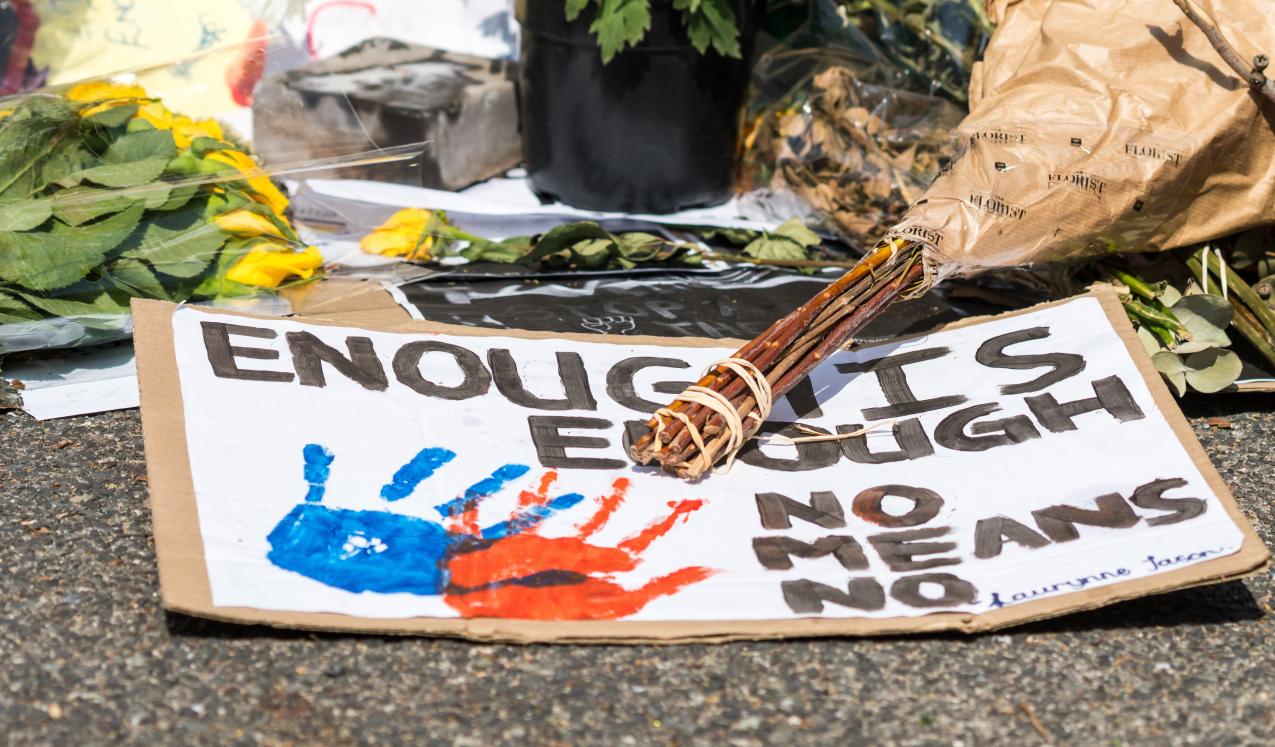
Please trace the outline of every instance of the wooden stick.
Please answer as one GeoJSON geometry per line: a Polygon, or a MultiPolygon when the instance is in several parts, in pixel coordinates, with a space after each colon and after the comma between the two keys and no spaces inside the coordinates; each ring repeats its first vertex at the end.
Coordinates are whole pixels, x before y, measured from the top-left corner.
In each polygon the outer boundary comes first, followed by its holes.
{"type": "Polygon", "coordinates": [[[1263,71],[1270,59],[1264,54],[1259,54],[1254,57],[1252,67],[1248,68],[1242,57],[1226,39],[1215,21],[1191,0],[1172,0],[1175,4],[1204,34],[1218,53],[1227,64],[1256,91],[1275,103],[1275,79],[1268,78],[1263,71]]]}
{"type": "MultiPolygon", "coordinates": [[[[877,247],[835,283],[767,329],[764,333],[740,348],[733,356],[751,363],[766,377],[775,398],[782,396],[886,307],[925,280],[920,246],[896,239],[877,247]]],[[[678,399],[667,408],[686,417],[665,422],[653,417],[647,424],[649,429],[629,449],[634,459],[642,464],[659,463],[665,470],[683,477],[699,477],[718,459],[729,456],[723,451],[732,438],[724,416],[710,407],[678,399]]],[[[744,421],[744,437],[749,438],[762,426],[756,417],[748,416],[756,408],[755,396],[742,377],[726,368],[713,368],[697,384],[720,394],[744,421]]]]}

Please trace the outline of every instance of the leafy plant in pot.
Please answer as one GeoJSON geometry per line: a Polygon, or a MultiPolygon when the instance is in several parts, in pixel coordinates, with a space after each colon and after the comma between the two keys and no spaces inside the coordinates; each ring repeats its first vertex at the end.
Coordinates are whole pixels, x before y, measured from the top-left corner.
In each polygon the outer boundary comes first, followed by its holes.
{"type": "Polygon", "coordinates": [[[587,210],[663,213],[724,202],[732,193],[742,109],[745,100],[758,0],[519,0],[517,10],[522,27],[520,89],[523,153],[534,191],[587,210]]]}

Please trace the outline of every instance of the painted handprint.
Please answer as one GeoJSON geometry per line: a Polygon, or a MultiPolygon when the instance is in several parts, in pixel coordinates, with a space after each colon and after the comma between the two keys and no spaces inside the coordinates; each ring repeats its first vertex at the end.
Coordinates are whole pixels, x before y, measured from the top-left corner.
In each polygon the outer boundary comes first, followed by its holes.
{"type": "MultiPolygon", "coordinates": [[[[611,493],[598,499],[596,508],[569,537],[543,537],[536,532],[545,520],[586,500],[579,492],[550,496],[558,475],[551,470],[540,477],[537,489],[520,491],[517,508],[503,521],[481,528],[477,514],[482,501],[504,490],[529,472],[526,465],[506,464],[464,490],[463,494],[436,507],[442,523],[395,512],[340,509],[324,504],[326,485],[334,457],[326,448],[313,443],[303,448],[304,474],[309,487],[306,497],[268,534],[269,560],[277,566],[350,592],[401,593],[442,597],[464,617],[484,616],[543,619],[611,619],[634,614],[655,598],[672,594],[711,575],[710,569],[686,567],[633,589],[623,588],[611,575],[636,569],[646,549],[702,504],[697,499],[671,503],[668,515],[611,548],[588,542],[623,502],[629,485],[626,478],[614,480],[611,493]]],[[[453,451],[427,447],[399,469],[379,493],[389,503],[406,498],[422,483],[457,456],[453,451]]]]}

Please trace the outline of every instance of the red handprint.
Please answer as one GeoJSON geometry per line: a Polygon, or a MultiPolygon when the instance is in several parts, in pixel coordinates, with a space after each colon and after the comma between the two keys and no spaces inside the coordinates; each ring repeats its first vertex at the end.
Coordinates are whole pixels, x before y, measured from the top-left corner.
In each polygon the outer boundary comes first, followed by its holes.
{"type": "MultiPolygon", "coordinates": [[[[449,584],[444,600],[464,617],[493,617],[539,619],[614,619],[635,613],[655,599],[707,578],[713,571],[700,567],[688,567],[649,581],[636,589],[625,589],[611,575],[633,570],[640,564],[643,552],[681,519],[702,506],[700,499],[670,503],[671,513],[610,548],[589,543],[588,539],[603,528],[624,499],[630,484],[627,478],[615,479],[611,494],[599,498],[596,512],[579,526],[574,536],[554,538],[539,536],[536,526],[493,543],[475,543],[473,549],[462,547],[448,559],[449,584]]],[[[516,514],[546,504],[556,473],[544,474],[536,491],[522,491],[516,514]]],[[[478,536],[477,510],[474,505],[453,518],[450,530],[478,536]]]]}

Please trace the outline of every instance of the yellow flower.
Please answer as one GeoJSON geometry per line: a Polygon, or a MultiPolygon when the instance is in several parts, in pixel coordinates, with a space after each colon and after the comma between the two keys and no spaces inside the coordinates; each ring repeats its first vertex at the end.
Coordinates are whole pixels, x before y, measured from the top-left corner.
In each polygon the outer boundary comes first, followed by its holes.
{"type": "MultiPolygon", "coordinates": [[[[268,207],[281,218],[290,202],[266,175],[258,175],[245,177],[254,199],[258,202],[268,207]]],[[[246,174],[261,169],[249,155],[237,150],[227,149],[210,152],[204,157],[208,160],[223,163],[231,166],[246,174]]]]}
{"type": "Polygon", "coordinates": [[[119,99],[143,99],[149,97],[143,87],[135,85],[119,84],[99,81],[76,84],[66,92],[66,99],[79,102],[92,102],[119,99]]]}
{"type": "Polygon", "coordinates": [[[158,101],[152,101],[140,106],[135,117],[149,123],[158,129],[167,130],[172,128],[173,122],[173,115],[164,104],[158,101]]]}
{"type": "Polygon", "coordinates": [[[435,214],[431,211],[418,208],[406,208],[397,212],[361,240],[360,247],[365,253],[394,257],[405,257],[410,260],[427,260],[437,238],[430,231],[436,218],[435,214]]]}
{"type": "MultiPolygon", "coordinates": [[[[188,147],[193,140],[199,137],[206,137],[222,141],[224,140],[224,133],[219,123],[211,119],[195,120],[183,115],[178,115],[174,119],[172,128],[176,145],[180,149],[188,147]]],[[[286,207],[287,202],[285,197],[284,206],[286,207]]]]}
{"type": "Polygon", "coordinates": [[[247,254],[235,263],[226,274],[226,279],[243,284],[266,288],[275,288],[288,279],[294,276],[302,280],[309,279],[322,265],[322,257],[318,249],[313,246],[306,247],[303,251],[289,251],[269,242],[263,242],[250,250],[247,254]]]}
{"type": "Polygon", "coordinates": [[[0,110],[0,120],[6,118],[12,114],[14,110],[10,109],[6,110],[0,110]]]}
{"type": "Polygon", "coordinates": [[[276,225],[264,216],[246,209],[240,208],[216,216],[213,221],[220,229],[238,237],[272,236],[286,241],[287,239],[276,225]]]}
{"type": "Polygon", "coordinates": [[[71,101],[94,104],[79,111],[81,117],[88,117],[121,106],[137,103],[147,98],[147,93],[141,86],[109,83],[105,82],[88,82],[74,85],[66,92],[66,98],[71,101]]]}
{"type": "Polygon", "coordinates": [[[224,139],[224,134],[219,124],[213,120],[194,120],[184,115],[175,115],[160,102],[152,101],[139,107],[136,118],[148,122],[157,129],[172,131],[176,147],[181,150],[188,147],[196,137],[209,137],[220,141],[224,139]]]}

